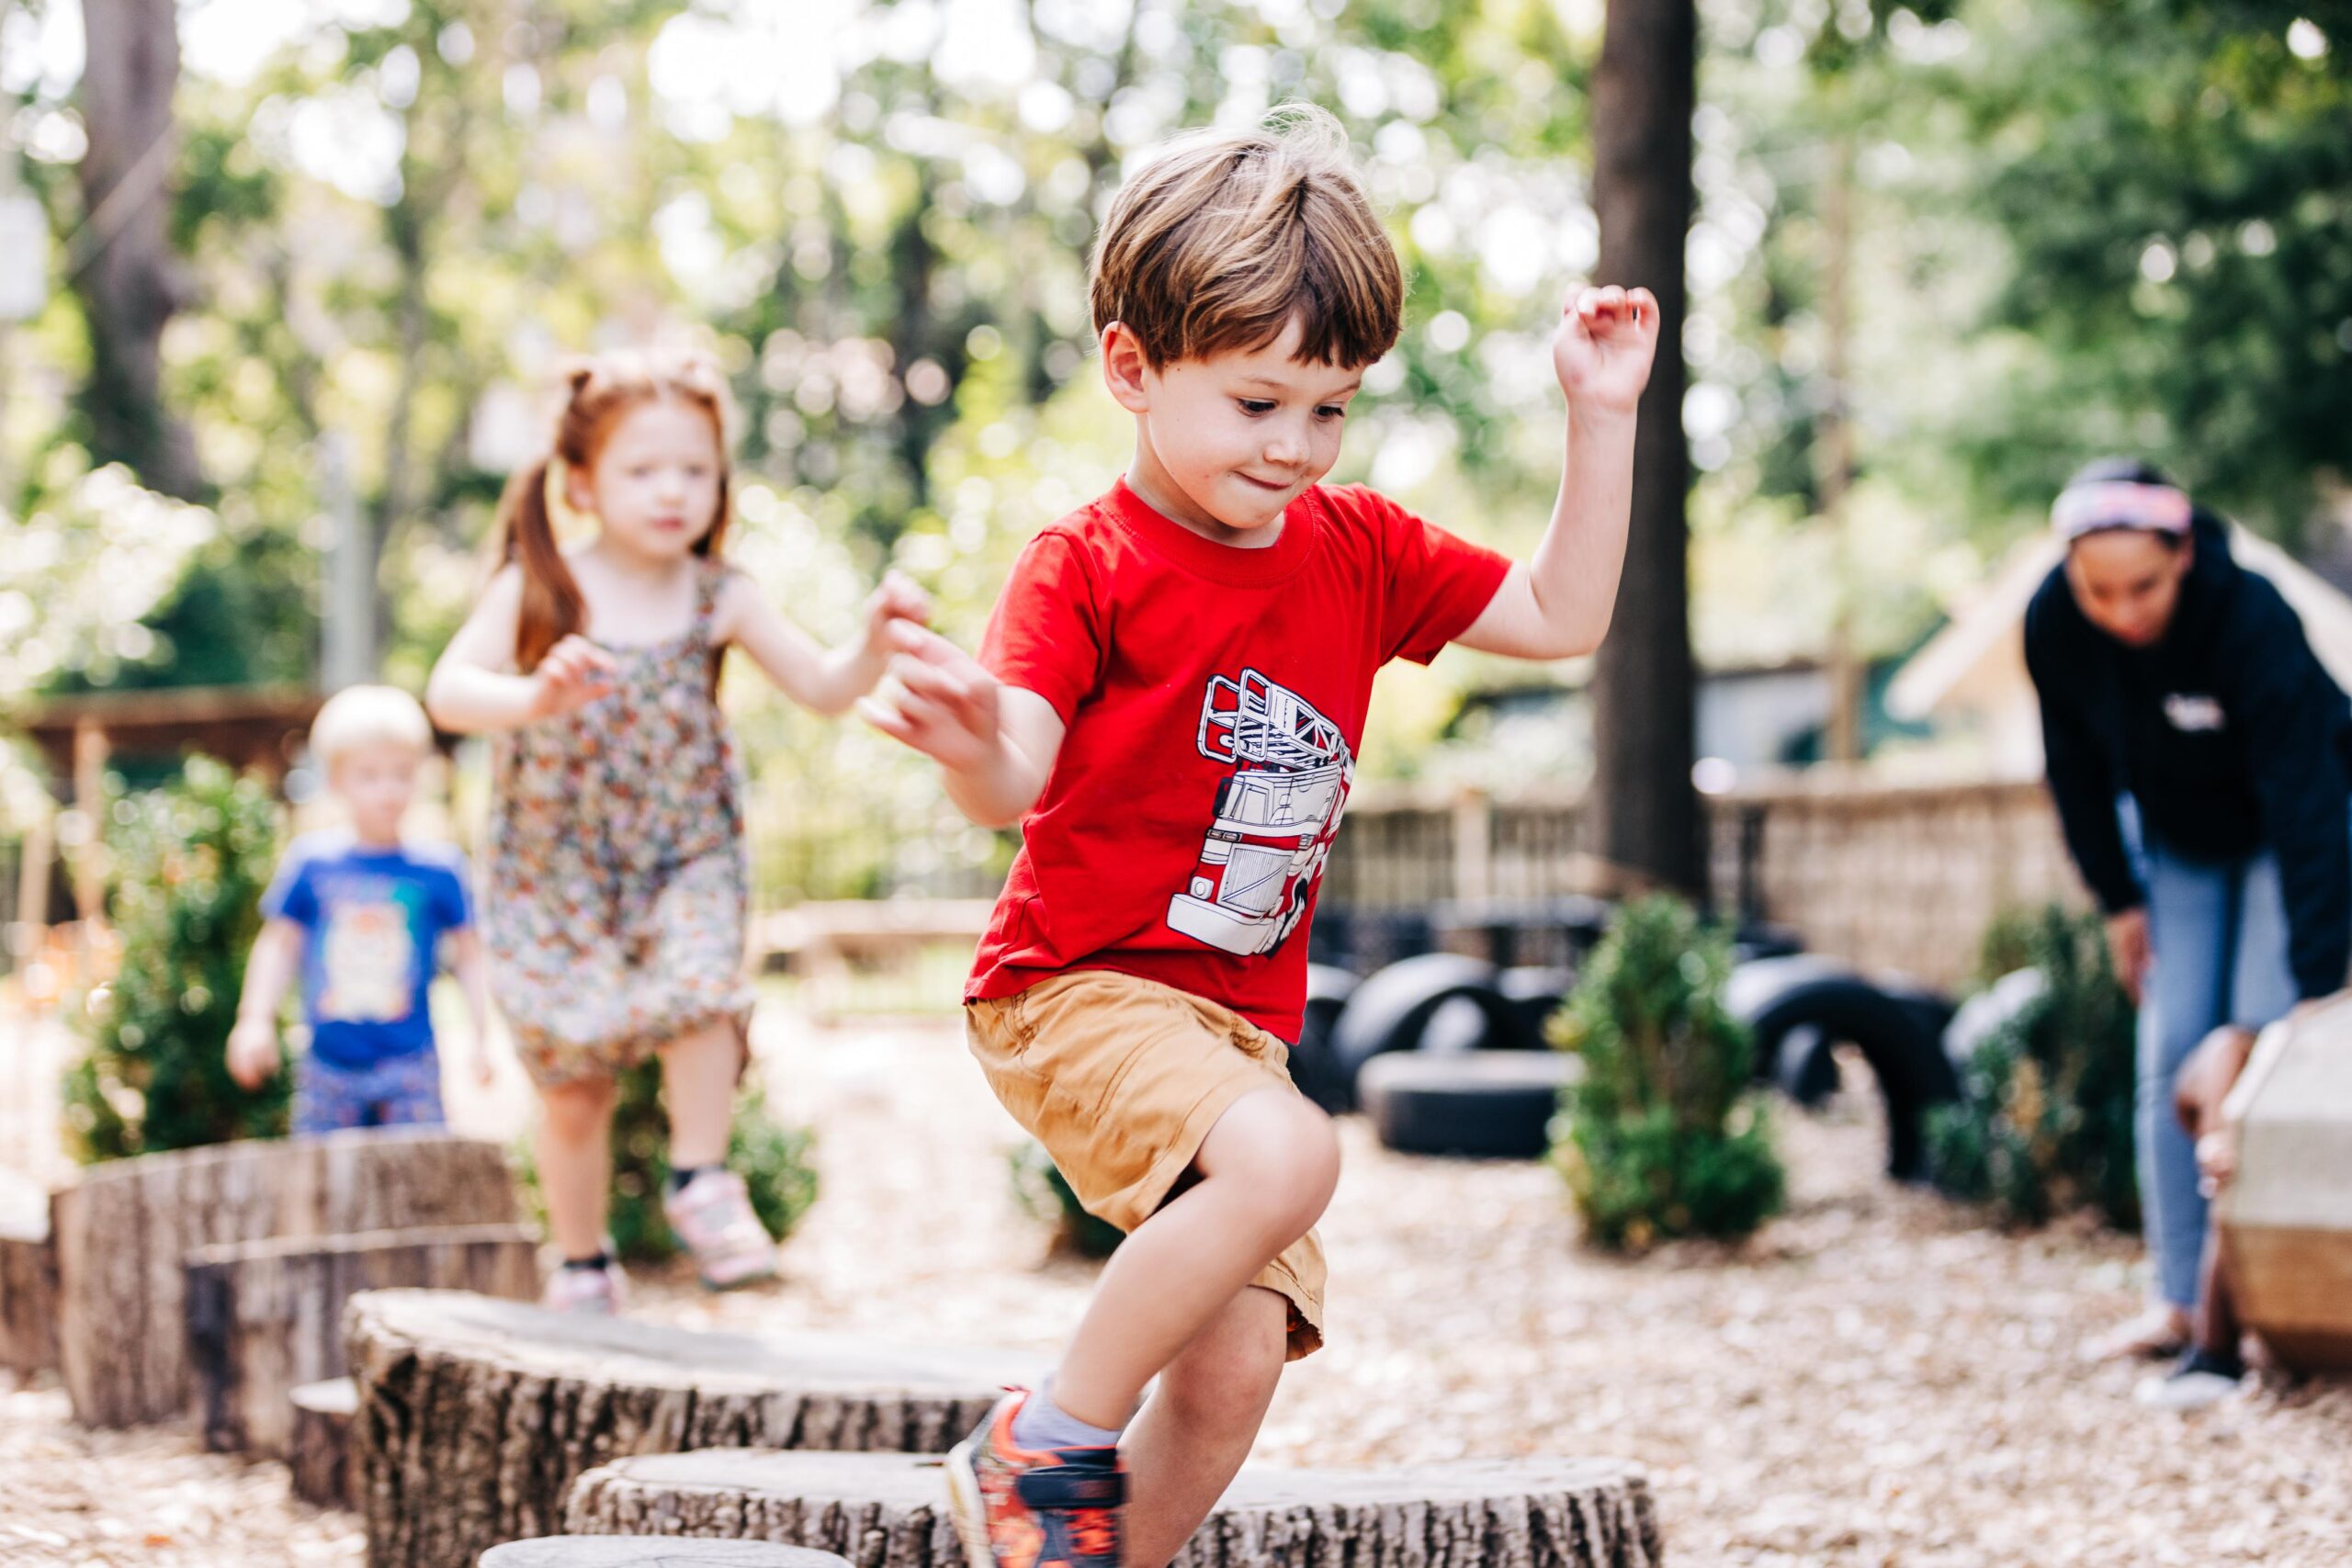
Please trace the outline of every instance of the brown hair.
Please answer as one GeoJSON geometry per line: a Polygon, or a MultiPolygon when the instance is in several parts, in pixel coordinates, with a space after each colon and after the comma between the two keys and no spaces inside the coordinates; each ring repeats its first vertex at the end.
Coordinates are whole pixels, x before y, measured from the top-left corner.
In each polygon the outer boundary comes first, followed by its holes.
{"type": "Polygon", "coordinates": [[[718,498],[711,525],[691,548],[697,557],[720,556],[730,515],[731,475],[725,458],[729,401],[723,376],[714,362],[699,353],[673,351],[614,351],[574,363],[564,375],[567,394],[549,453],[510,478],[499,504],[498,561],[518,565],[524,584],[514,654],[517,669],[528,673],[558,641],[585,628],[585,603],[555,538],[548,501],[550,467],[559,458],[571,471],[583,473],[592,467],[613,428],[628,411],[643,403],[673,400],[702,409],[711,419],[721,452],[718,498]]]}
{"type": "Polygon", "coordinates": [[[1404,284],[1397,256],[1349,161],[1345,133],[1329,114],[1309,104],[1276,107],[1254,129],[1190,135],[1170,144],[1123,186],[1113,202],[1091,259],[1091,303],[1096,332],[1117,321],[1131,330],[1150,366],[1273,343],[1295,318],[1302,330],[1299,357],[1348,368],[1371,364],[1391,348],[1399,332],[1404,284]]]}

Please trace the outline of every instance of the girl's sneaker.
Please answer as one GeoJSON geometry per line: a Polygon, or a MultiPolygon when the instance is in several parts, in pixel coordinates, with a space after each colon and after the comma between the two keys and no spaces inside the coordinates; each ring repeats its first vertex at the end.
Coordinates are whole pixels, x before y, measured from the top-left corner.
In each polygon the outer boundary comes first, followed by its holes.
{"type": "Polygon", "coordinates": [[[751,1205],[745,1182],[739,1174],[720,1168],[704,1170],[683,1188],[665,1196],[663,1208],[672,1226],[691,1253],[703,1286],[713,1291],[729,1290],[775,1277],[775,1247],[751,1205]]]}
{"type": "Polygon", "coordinates": [[[970,1568],[1121,1568],[1126,1473],[1115,1447],[1024,1451],[1012,1441],[1013,1420],[1028,1392],[1014,1389],[1000,1401],[976,1432],[952,1450],[946,1462],[953,1516],[970,1568]]]}
{"type": "Polygon", "coordinates": [[[600,1267],[588,1268],[559,1267],[546,1282],[541,1300],[542,1306],[557,1312],[587,1315],[616,1315],[620,1309],[625,1293],[625,1277],[618,1266],[608,1261],[600,1267]]]}
{"type": "Polygon", "coordinates": [[[2245,1386],[2245,1367],[2232,1359],[2192,1350],[2170,1372],[2147,1376],[2135,1387],[2135,1400],[2145,1409],[2182,1413],[2202,1410],[2231,1398],[2245,1386]]]}

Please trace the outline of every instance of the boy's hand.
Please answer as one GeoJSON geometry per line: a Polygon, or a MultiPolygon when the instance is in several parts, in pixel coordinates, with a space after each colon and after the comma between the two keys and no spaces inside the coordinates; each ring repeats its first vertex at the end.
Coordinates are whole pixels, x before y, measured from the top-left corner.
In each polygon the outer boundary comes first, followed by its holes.
{"type": "Polygon", "coordinates": [[[234,1026],[227,1041],[226,1066],[233,1080],[247,1091],[256,1089],[277,1071],[281,1062],[277,1027],[272,1020],[241,1019],[234,1026]]]}
{"type": "Polygon", "coordinates": [[[532,678],[536,686],[530,716],[534,721],[567,715],[613,692],[618,666],[613,655],[575,633],[560,640],[541,660],[532,678]]]}
{"type": "Polygon", "coordinates": [[[1659,332],[1660,309],[1655,297],[1648,289],[1611,287],[1578,288],[1566,308],[1552,345],[1555,370],[1572,410],[1632,414],[1647,382],[1659,332]]]}
{"type": "Polygon", "coordinates": [[[927,626],[932,613],[932,604],[927,593],[904,574],[894,570],[887,573],[881,582],[869,596],[865,606],[866,647],[886,655],[892,650],[887,634],[892,623],[901,620],[927,626]]]}
{"type": "Polygon", "coordinates": [[[886,645],[895,650],[883,685],[857,704],[861,716],[876,728],[958,773],[977,772],[996,761],[1001,745],[999,682],[984,667],[942,637],[902,618],[885,628],[886,645]]]}

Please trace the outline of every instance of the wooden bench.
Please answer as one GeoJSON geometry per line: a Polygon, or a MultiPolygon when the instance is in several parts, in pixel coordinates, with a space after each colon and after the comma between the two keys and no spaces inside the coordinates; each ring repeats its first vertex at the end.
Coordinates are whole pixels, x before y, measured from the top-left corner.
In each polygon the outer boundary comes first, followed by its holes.
{"type": "Polygon", "coordinates": [[[407,1228],[346,1236],[243,1243],[198,1248],[184,1259],[188,1352],[208,1449],[285,1457],[295,1413],[288,1396],[298,1386],[343,1377],[348,1370],[342,1321],[348,1299],[363,1291],[406,1287],[459,1290],[516,1301],[533,1301],[539,1290],[536,1236],[521,1224],[407,1228]]]}
{"type": "Polygon", "coordinates": [[[628,1320],[562,1314],[512,1303],[427,1291],[389,1291],[353,1297],[346,1320],[357,1404],[356,1499],[368,1525],[371,1568],[441,1568],[471,1561],[490,1546],[560,1529],[565,1491],[580,1473],[623,1456],[720,1447],[944,1452],[980,1421],[1006,1382],[1031,1381],[1038,1370],[1028,1359],[994,1352],[889,1345],[835,1336],[752,1337],[692,1331],[628,1320]]]}
{"type": "Polygon", "coordinates": [[[200,1247],[283,1238],[322,1238],[413,1227],[515,1223],[520,1218],[514,1183],[501,1145],[433,1131],[371,1130],[284,1141],[252,1141],[146,1156],[89,1167],[52,1196],[60,1368],[76,1420],[92,1427],[118,1427],[172,1418],[188,1408],[192,1391],[187,1351],[184,1258],[200,1247]]]}
{"type": "MultiPolygon", "coordinates": [[[[1604,1459],[1461,1462],[1350,1472],[1246,1469],[1175,1563],[1181,1568],[1298,1568],[1304,1564],[1410,1565],[1414,1568],[1646,1568],[1662,1561],[1662,1540],[1645,1479],[1637,1468],[1604,1459]]],[[[916,1456],[724,1450],[619,1460],[583,1474],[571,1490],[565,1526],[576,1533],[677,1533],[771,1540],[837,1551],[884,1568],[965,1568],[938,1461],[916,1456]]]]}

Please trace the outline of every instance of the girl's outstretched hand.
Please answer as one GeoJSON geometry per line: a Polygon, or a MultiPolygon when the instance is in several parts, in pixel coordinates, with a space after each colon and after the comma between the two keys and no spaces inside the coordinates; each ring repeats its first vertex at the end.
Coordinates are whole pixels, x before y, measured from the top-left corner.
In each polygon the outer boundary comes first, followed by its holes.
{"type": "Polygon", "coordinates": [[[1000,684],[987,669],[944,638],[904,617],[892,620],[879,635],[892,655],[883,684],[858,703],[858,710],[869,724],[957,773],[978,773],[997,761],[1001,754],[1000,684]]]}
{"type": "Polygon", "coordinates": [[[1569,300],[1552,344],[1555,371],[1573,411],[1632,413],[1647,383],[1659,332],[1661,310],[1649,289],[1611,287],[1579,288],[1569,300]]]}
{"type": "Polygon", "coordinates": [[[892,622],[901,620],[927,626],[932,613],[932,603],[924,591],[900,571],[888,571],[865,602],[865,636],[868,647],[884,653],[892,649],[886,634],[892,622]]]}
{"type": "Polygon", "coordinates": [[[530,716],[534,721],[569,714],[613,692],[618,666],[611,654],[575,633],[561,639],[542,659],[532,677],[537,686],[530,716]]]}

